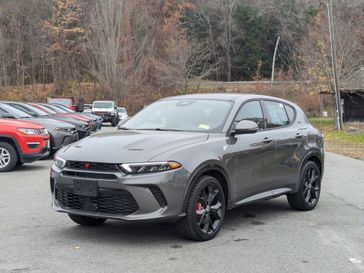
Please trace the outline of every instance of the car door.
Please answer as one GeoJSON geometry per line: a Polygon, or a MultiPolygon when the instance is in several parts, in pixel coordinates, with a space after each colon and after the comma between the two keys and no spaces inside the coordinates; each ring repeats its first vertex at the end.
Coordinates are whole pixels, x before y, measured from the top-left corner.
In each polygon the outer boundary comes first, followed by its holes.
{"type": "Polygon", "coordinates": [[[243,104],[234,119],[234,123],[244,120],[250,120],[256,122],[260,128],[255,134],[245,134],[230,136],[228,148],[226,155],[228,158],[227,163],[230,173],[232,174],[234,201],[238,204],[244,203],[244,199],[260,193],[268,191],[267,194],[269,195],[273,164],[272,161],[275,151],[275,144],[270,135],[270,132],[265,130],[265,120],[262,107],[259,100],[251,100],[243,104]]]}
{"type": "Polygon", "coordinates": [[[296,114],[294,108],[281,101],[267,100],[262,101],[266,119],[267,132],[268,130],[270,132],[270,136],[276,144],[276,150],[272,159],[273,180],[271,185],[272,189],[280,189],[289,188],[295,184],[297,177],[301,160],[301,156],[299,152],[303,144],[303,137],[307,134],[307,130],[296,125],[294,121],[296,114]]]}

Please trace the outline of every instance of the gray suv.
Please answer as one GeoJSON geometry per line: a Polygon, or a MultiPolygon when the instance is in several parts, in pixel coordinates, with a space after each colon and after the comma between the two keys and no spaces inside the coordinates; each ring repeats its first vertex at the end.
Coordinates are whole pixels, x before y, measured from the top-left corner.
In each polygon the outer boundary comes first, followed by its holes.
{"type": "Polygon", "coordinates": [[[53,206],[56,211],[68,213],[72,220],[81,225],[100,225],[107,219],[117,219],[129,221],[161,221],[176,222],[178,231],[182,236],[195,240],[209,240],[216,236],[222,225],[226,210],[252,202],[287,195],[289,204],[293,209],[306,211],[312,210],[319,201],[324,164],[323,139],[321,133],[310,124],[302,110],[295,104],[278,98],[256,95],[228,94],[200,94],[180,96],[163,99],[152,104],[127,121],[119,131],[99,133],[61,149],[56,155],[50,178],[53,206]]]}

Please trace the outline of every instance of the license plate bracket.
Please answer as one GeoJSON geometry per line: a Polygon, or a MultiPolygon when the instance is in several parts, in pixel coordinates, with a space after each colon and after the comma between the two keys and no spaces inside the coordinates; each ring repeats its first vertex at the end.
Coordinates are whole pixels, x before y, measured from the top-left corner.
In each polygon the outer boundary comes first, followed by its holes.
{"type": "Polygon", "coordinates": [[[75,180],[74,180],[73,185],[73,193],[79,195],[94,197],[97,197],[98,195],[98,182],[96,181],[75,180]]]}

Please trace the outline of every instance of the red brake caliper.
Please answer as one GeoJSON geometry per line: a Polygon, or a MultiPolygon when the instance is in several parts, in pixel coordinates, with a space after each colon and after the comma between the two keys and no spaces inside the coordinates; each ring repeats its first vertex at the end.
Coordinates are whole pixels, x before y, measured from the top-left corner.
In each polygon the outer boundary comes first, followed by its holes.
{"type": "MultiPolygon", "coordinates": [[[[202,202],[197,202],[196,205],[196,211],[199,211],[203,209],[203,207],[201,203],[202,202]]],[[[201,216],[202,215],[198,215],[197,213],[196,217],[197,215],[197,221],[199,221],[201,216]]]]}
{"type": "Polygon", "coordinates": [[[203,207],[201,203],[202,202],[197,202],[196,205],[196,210],[199,211],[203,209],[203,207]]]}

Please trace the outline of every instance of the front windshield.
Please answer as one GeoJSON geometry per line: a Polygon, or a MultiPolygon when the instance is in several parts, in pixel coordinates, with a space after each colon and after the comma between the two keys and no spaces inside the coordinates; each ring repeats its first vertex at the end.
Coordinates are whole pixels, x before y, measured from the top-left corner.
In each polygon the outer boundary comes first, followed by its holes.
{"type": "Polygon", "coordinates": [[[50,116],[47,113],[33,106],[29,105],[24,106],[24,105],[15,104],[11,104],[11,106],[12,106],[31,115],[36,114],[38,116],[50,116]]]}
{"type": "Polygon", "coordinates": [[[169,130],[199,132],[209,132],[214,133],[221,132],[225,123],[227,117],[230,112],[233,103],[229,101],[213,100],[203,99],[199,100],[191,99],[187,99],[183,100],[171,100],[159,101],[147,107],[137,114],[123,125],[123,129],[150,130],[169,130]]]}
{"type": "Polygon", "coordinates": [[[35,108],[39,109],[47,113],[51,114],[53,115],[58,113],[54,111],[53,110],[42,105],[36,105],[35,108]]]}
{"type": "Polygon", "coordinates": [[[65,106],[61,105],[55,105],[56,107],[61,109],[68,113],[76,113],[76,112],[70,109],[65,106]]]}
{"type": "Polygon", "coordinates": [[[35,107],[31,105],[27,105],[27,106],[30,110],[34,112],[40,116],[49,116],[49,114],[42,110],[37,108],[38,107],[35,107]]]}
{"type": "Polygon", "coordinates": [[[45,104],[47,105],[43,105],[43,106],[52,110],[56,112],[57,113],[65,114],[68,113],[63,110],[57,107],[56,107],[53,105],[45,104]]]}
{"type": "Polygon", "coordinates": [[[17,118],[31,118],[32,116],[11,106],[4,104],[2,104],[1,107],[9,113],[13,115],[17,118]]]}
{"type": "Polygon", "coordinates": [[[54,98],[50,98],[49,100],[48,98],[48,103],[55,104],[60,104],[68,106],[66,105],[72,105],[72,100],[70,99],[54,98]]]}
{"type": "Polygon", "coordinates": [[[93,105],[94,108],[114,108],[114,103],[112,102],[94,102],[93,105]]]}

